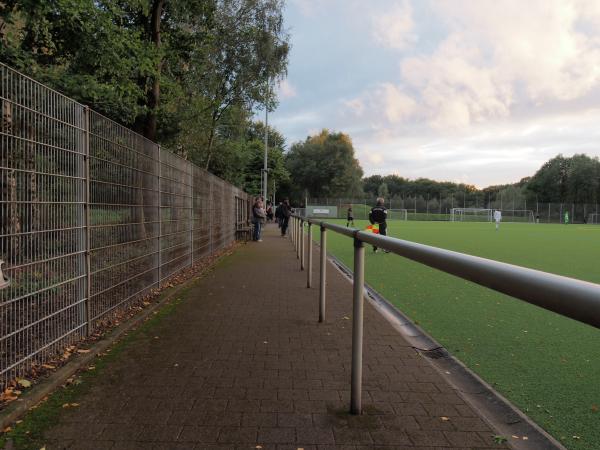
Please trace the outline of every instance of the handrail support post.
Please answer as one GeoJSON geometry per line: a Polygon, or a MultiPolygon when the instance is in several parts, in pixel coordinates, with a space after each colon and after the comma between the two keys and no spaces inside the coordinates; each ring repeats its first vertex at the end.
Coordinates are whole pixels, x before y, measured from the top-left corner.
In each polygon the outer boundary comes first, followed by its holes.
{"type": "Polygon", "coordinates": [[[312,288],[312,227],[310,222],[308,220],[307,224],[308,224],[307,247],[307,288],[312,288]]]}
{"type": "Polygon", "coordinates": [[[319,321],[320,323],[324,322],[326,313],[326,265],[327,261],[326,256],[326,241],[327,237],[326,228],[321,224],[320,231],[321,229],[320,242],[320,275],[319,298],[319,321]]]}
{"type": "Polygon", "coordinates": [[[362,387],[362,372],[363,330],[364,308],[364,259],[365,255],[363,242],[355,236],[354,241],[354,266],[353,289],[353,318],[352,341],[351,389],[351,403],[350,414],[360,415],[362,411],[362,403],[361,399],[362,387]]]}

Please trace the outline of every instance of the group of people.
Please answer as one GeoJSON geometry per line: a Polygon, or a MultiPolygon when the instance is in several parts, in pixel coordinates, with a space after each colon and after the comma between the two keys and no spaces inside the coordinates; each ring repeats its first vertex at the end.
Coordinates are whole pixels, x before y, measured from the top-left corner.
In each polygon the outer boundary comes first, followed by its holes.
{"type": "Polygon", "coordinates": [[[275,218],[281,231],[282,238],[286,235],[290,217],[293,211],[287,198],[278,205],[274,213],[272,203],[268,200],[265,208],[263,196],[260,196],[255,198],[252,209],[252,222],[254,226],[253,231],[253,241],[262,242],[262,228],[266,222],[272,222],[275,218]]]}

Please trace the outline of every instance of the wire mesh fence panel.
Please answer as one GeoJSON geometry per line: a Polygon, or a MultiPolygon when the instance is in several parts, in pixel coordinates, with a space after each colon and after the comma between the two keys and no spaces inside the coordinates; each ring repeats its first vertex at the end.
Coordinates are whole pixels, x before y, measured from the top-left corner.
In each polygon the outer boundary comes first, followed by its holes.
{"type": "Polygon", "coordinates": [[[0,383],[21,374],[44,361],[59,349],[81,337],[86,323],[85,311],[86,291],[84,241],[85,158],[83,151],[84,131],[84,110],[83,106],[0,64],[1,136],[0,155],[0,260],[5,261],[4,270],[11,284],[0,291],[0,383]]]}
{"type": "Polygon", "coordinates": [[[0,389],[11,380],[62,354],[65,348],[81,339],[102,321],[109,319],[197,259],[215,252],[234,240],[236,228],[248,223],[247,194],[174,154],[160,150],[158,145],[70,99],[5,66],[0,63],[0,263],[9,283],[0,276],[0,389]],[[247,205],[236,210],[237,198],[243,198],[247,205]]]}
{"type": "Polygon", "coordinates": [[[157,207],[158,195],[156,188],[158,177],[158,146],[128,129],[94,112],[89,113],[89,137],[90,214],[89,219],[91,288],[90,314],[93,321],[104,317],[121,306],[136,299],[158,284],[158,242],[160,227],[157,207]]]}
{"type": "Polygon", "coordinates": [[[211,224],[211,215],[212,211],[210,190],[211,186],[210,178],[212,175],[206,171],[196,166],[193,169],[194,208],[193,206],[193,242],[194,260],[210,254],[211,250],[210,240],[211,224]]]}
{"type": "Polygon", "coordinates": [[[161,168],[160,181],[160,192],[161,234],[160,238],[161,250],[161,280],[167,278],[182,269],[192,264],[192,243],[191,239],[192,227],[191,213],[192,209],[192,168],[191,164],[173,153],[161,150],[160,161],[161,168]]]}

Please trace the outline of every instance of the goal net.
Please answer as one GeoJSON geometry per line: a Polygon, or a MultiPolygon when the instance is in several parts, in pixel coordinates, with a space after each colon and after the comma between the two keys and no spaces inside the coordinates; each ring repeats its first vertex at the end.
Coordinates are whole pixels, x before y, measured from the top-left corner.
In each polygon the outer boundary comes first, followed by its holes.
{"type": "Polygon", "coordinates": [[[599,224],[600,222],[600,213],[592,213],[588,215],[588,219],[587,222],[589,224],[599,224]]]}
{"type": "Polygon", "coordinates": [[[492,221],[493,209],[475,208],[452,208],[450,212],[450,220],[453,221],[488,221],[488,222],[492,221]]]}
{"type": "Polygon", "coordinates": [[[502,216],[502,222],[522,222],[535,223],[535,213],[531,210],[501,210],[502,216]]]}
{"type": "Polygon", "coordinates": [[[387,216],[388,220],[408,220],[408,210],[406,209],[388,209],[388,214],[387,216]]]}

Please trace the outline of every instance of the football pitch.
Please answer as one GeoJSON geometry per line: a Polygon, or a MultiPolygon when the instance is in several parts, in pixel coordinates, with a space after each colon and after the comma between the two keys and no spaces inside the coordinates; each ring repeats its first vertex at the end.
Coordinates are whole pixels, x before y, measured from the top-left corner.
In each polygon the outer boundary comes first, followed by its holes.
{"type": "MultiPolygon", "coordinates": [[[[600,330],[591,327],[406,259],[393,254],[373,253],[370,245],[366,247],[365,281],[394,304],[459,359],[561,442],[569,449],[600,449],[600,330]]],[[[388,235],[395,237],[593,282],[600,284],[600,226],[520,223],[502,223],[497,233],[492,223],[389,221],[388,235]]],[[[328,231],[328,251],[352,268],[353,247],[351,239],[328,231]]],[[[355,227],[364,229],[369,222],[356,220],[355,227]]],[[[342,220],[331,221],[345,224],[342,220]]]]}

